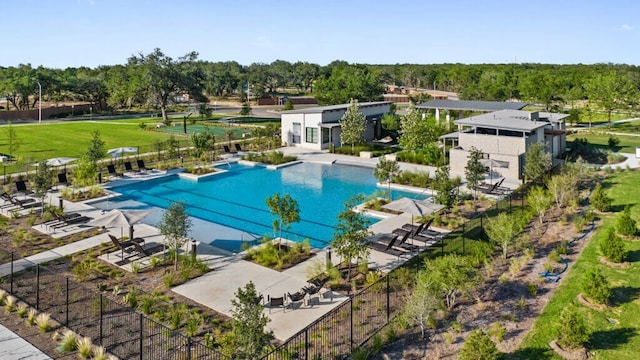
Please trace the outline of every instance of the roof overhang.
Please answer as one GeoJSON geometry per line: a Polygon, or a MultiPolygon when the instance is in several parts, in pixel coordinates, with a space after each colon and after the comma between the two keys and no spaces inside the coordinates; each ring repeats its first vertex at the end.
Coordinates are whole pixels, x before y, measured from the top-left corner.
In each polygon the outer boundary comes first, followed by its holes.
{"type": "Polygon", "coordinates": [[[318,123],[319,127],[324,128],[333,128],[342,126],[340,124],[340,123],[318,123]]]}

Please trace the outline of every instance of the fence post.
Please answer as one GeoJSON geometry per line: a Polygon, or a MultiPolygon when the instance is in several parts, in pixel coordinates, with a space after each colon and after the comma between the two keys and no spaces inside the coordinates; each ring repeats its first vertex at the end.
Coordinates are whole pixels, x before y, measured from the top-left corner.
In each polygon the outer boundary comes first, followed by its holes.
{"type": "Polygon", "coordinates": [[[139,345],[139,360],[143,360],[143,318],[142,313],[139,313],[139,336],[140,340],[139,345]]]}
{"type": "Polygon", "coordinates": [[[13,293],[13,281],[14,263],[14,254],[15,253],[11,252],[10,272],[10,293],[13,293]]]}
{"type": "Polygon", "coordinates": [[[66,286],[65,305],[65,327],[68,327],[69,321],[69,279],[70,278],[66,277],[66,286]]]}
{"type": "Polygon", "coordinates": [[[353,317],[354,313],[353,304],[353,296],[351,296],[349,300],[350,302],[350,346],[350,351],[354,350],[353,349],[353,317]]]}
{"type": "Polygon", "coordinates": [[[483,215],[480,215],[480,237],[479,235],[481,242],[483,239],[483,215]]]}
{"type": "Polygon", "coordinates": [[[386,309],[386,313],[387,321],[385,322],[389,323],[390,317],[390,278],[389,280],[390,274],[387,274],[386,279],[386,300],[387,304],[386,309]]]}
{"type": "Polygon", "coordinates": [[[36,309],[39,310],[39,272],[40,274],[39,268],[40,270],[39,264],[36,264],[36,309]]]}
{"type": "Polygon", "coordinates": [[[305,360],[308,360],[309,356],[309,338],[308,334],[309,330],[309,326],[308,325],[305,329],[305,360]]]}
{"type": "Polygon", "coordinates": [[[187,360],[191,360],[191,352],[192,342],[191,337],[188,337],[187,340],[187,360]]]}
{"type": "Polygon", "coordinates": [[[509,194],[509,215],[511,215],[512,211],[512,196],[513,195],[509,194]]]}
{"type": "Polygon", "coordinates": [[[99,295],[99,341],[100,345],[102,345],[103,339],[103,295],[101,292],[99,295]]]}

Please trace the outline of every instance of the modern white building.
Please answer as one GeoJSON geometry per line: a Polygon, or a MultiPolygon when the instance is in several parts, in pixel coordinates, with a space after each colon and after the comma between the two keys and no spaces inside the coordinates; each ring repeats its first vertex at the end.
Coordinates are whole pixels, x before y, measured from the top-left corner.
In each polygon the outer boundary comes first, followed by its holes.
{"type": "Polygon", "coordinates": [[[564,114],[515,110],[501,110],[454,121],[460,131],[443,136],[444,139],[457,139],[457,146],[450,148],[450,163],[451,171],[463,173],[472,146],[483,152],[486,162],[497,165],[492,167],[492,178],[503,177],[513,179],[522,179],[524,162],[524,154],[532,144],[541,143],[545,145],[546,152],[552,155],[553,164],[557,165],[561,161],[559,157],[566,151],[565,119],[568,115],[564,114]]]}
{"type": "MultiPolygon", "coordinates": [[[[350,104],[335,105],[305,108],[297,110],[285,111],[281,113],[281,130],[283,145],[319,150],[329,149],[331,145],[340,146],[340,137],[341,131],[339,122],[350,104]]],[[[359,104],[359,111],[364,114],[367,120],[367,126],[364,137],[367,142],[379,138],[381,133],[381,119],[383,115],[390,112],[392,102],[367,102],[359,104]]]]}

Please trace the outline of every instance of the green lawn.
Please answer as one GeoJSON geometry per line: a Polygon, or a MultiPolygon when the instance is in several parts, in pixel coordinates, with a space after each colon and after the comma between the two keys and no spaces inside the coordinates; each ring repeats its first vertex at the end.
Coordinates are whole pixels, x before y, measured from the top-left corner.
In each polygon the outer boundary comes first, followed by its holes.
{"type": "MultiPolygon", "coordinates": [[[[577,303],[576,296],[581,290],[581,282],[584,274],[588,269],[599,267],[609,280],[613,290],[613,300],[609,309],[601,312],[589,309],[580,304],[576,305],[585,318],[590,335],[590,349],[597,354],[596,359],[628,360],[640,358],[640,241],[625,241],[629,254],[627,259],[631,264],[629,268],[615,269],[601,264],[598,260],[600,256],[599,243],[604,236],[607,228],[614,224],[617,214],[603,216],[603,220],[576,263],[572,265],[556,291],[515,354],[508,356],[513,359],[560,359],[547,345],[555,336],[561,310],[570,303],[577,303]]],[[[603,182],[608,194],[612,198],[615,210],[620,211],[624,205],[631,204],[633,218],[640,223],[640,207],[637,195],[637,186],[640,182],[640,171],[614,173],[603,182]]]]}
{"type": "MultiPolygon", "coordinates": [[[[571,141],[577,138],[588,138],[589,143],[602,150],[609,150],[608,141],[610,135],[599,133],[588,133],[578,133],[567,136],[567,147],[571,148],[571,141]]],[[[635,154],[635,148],[640,146],[640,136],[631,136],[615,135],[620,140],[619,145],[611,149],[615,152],[622,152],[635,154]]]]}

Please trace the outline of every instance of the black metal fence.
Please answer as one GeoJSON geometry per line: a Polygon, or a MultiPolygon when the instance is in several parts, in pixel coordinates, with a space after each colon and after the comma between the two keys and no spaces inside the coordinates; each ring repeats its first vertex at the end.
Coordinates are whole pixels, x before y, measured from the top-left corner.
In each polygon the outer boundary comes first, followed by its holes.
{"type": "Polygon", "coordinates": [[[388,324],[390,320],[401,313],[414,281],[414,277],[423,260],[449,253],[471,254],[481,241],[487,240],[484,230],[488,220],[502,212],[522,211],[525,205],[524,198],[526,190],[520,190],[510,194],[482,213],[452,231],[438,243],[419,254],[416,260],[410,261],[392,271],[375,283],[350,297],[347,301],[332,310],[293,336],[265,357],[265,359],[328,359],[345,358],[355,349],[361,347],[388,324]]]}
{"type": "Polygon", "coordinates": [[[142,360],[150,359],[221,360],[228,358],[217,351],[141,314],[126,306],[110,299],[97,291],[91,290],[68,278],[60,276],[45,266],[32,263],[25,259],[18,260],[29,267],[23,270],[14,271],[14,263],[16,269],[25,267],[19,266],[12,253],[2,258],[10,258],[10,269],[8,274],[0,279],[0,287],[11,293],[22,301],[41,312],[50,314],[52,319],[82,336],[90,337],[95,344],[103,346],[107,351],[121,359],[142,360]]]}

